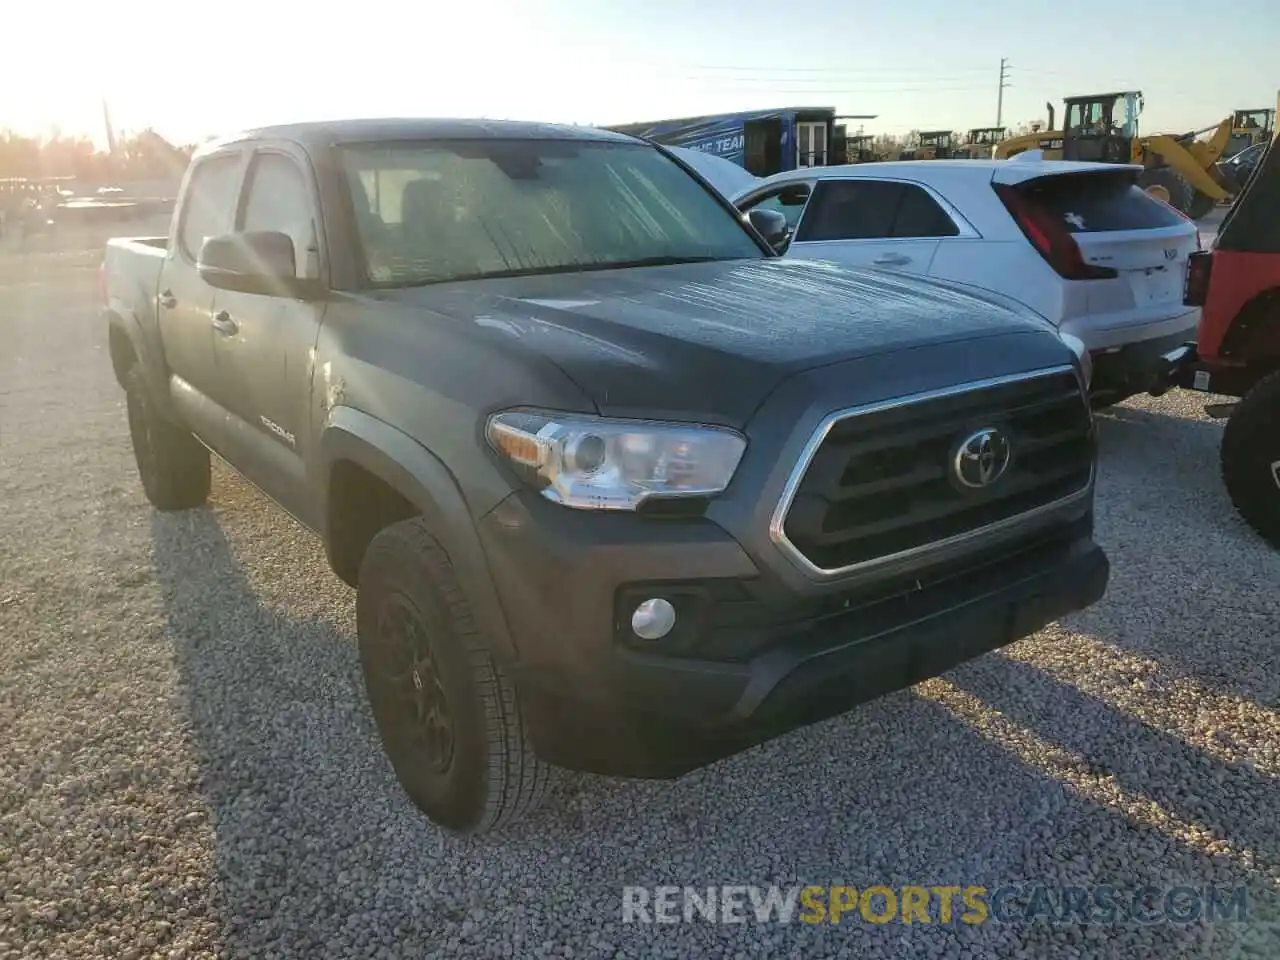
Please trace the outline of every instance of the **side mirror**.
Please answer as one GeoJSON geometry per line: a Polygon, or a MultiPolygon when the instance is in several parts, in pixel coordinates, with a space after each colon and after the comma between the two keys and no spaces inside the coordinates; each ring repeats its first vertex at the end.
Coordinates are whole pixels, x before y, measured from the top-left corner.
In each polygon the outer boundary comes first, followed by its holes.
{"type": "Polygon", "coordinates": [[[215,288],[262,295],[303,299],[318,294],[318,281],[299,278],[297,274],[296,255],[292,238],[284,233],[272,231],[257,231],[214,236],[205,241],[199,255],[197,269],[202,279],[215,288]]]}
{"type": "Polygon", "coordinates": [[[757,232],[776,250],[780,250],[789,238],[790,230],[784,215],[776,211],[758,208],[749,211],[747,215],[748,221],[757,232]]]}

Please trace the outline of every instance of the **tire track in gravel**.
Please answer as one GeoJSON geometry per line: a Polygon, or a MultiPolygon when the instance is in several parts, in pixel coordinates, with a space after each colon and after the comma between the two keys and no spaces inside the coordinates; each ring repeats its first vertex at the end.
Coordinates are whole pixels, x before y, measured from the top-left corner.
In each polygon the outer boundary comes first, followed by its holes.
{"type": "Polygon", "coordinates": [[[7,850],[0,921],[4,936],[48,956],[140,956],[162,947],[166,953],[212,950],[219,934],[207,902],[213,888],[207,810],[177,688],[172,652],[164,642],[159,595],[151,576],[148,510],[134,484],[120,396],[106,359],[104,327],[91,305],[96,287],[96,257],[62,258],[52,269],[46,256],[25,258],[26,271],[57,276],[0,290],[9,344],[0,373],[0,482],[5,510],[0,518],[0,637],[6,676],[3,722],[12,749],[3,757],[5,809],[0,824],[7,850]]]}

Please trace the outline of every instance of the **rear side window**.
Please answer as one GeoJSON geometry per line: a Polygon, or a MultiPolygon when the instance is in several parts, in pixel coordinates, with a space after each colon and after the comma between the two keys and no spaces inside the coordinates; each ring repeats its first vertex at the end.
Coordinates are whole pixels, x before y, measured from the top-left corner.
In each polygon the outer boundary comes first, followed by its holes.
{"type": "Polygon", "coordinates": [[[1150,196],[1127,175],[1087,173],[1047,177],[1031,181],[1018,187],[1019,192],[1064,226],[1071,233],[1107,232],[1165,228],[1185,222],[1181,216],[1169,206],[1150,196]]]}
{"type": "Polygon", "coordinates": [[[193,261],[198,258],[204,240],[231,230],[235,212],[240,156],[236,154],[224,154],[204,160],[193,170],[185,195],[179,239],[182,252],[193,261]]]}
{"type": "Polygon", "coordinates": [[[953,220],[926,191],[918,187],[907,185],[902,194],[894,222],[893,233],[894,238],[916,238],[949,237],[958,235],[959,231],[953,220]]]}
{"type": "Polygon", "coordinates": [[[890,181],[846,180],[821,182],[810,206],[812,211],[804,220],[796,240],[802,241],[955,237],[960,232],[952,219],[925,190],[915,185],[890,181]]]}

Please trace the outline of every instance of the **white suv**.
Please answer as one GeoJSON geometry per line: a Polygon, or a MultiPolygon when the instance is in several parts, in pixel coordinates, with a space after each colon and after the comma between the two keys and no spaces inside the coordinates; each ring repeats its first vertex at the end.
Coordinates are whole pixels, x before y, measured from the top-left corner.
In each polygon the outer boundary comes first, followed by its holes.
{"type": "Polygon", "coordinates": [[[888,162],[800,169],[762,179],[732,197],[739,210],[768,209],[782,213],[791,227],[783,248],[788,256],[835,261],[845,265],[911,272],[989,290],[1021,302],[1085,345],[1092,359],[1094,395],[1100,406],[1158,385],[1167,355],[1194,337],[1200,310],[1182,304],[1187,257],[1201,246],[1195,223],[1135,185],[1141,166],[1051,161],[1023,153],[1015,159],[888,162]]]}

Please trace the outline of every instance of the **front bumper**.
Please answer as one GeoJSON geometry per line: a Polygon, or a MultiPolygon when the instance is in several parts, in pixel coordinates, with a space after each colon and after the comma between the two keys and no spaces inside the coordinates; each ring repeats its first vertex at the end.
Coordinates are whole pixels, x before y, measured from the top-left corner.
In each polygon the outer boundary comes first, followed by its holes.
{"type": "Polygon", "coordinates": [[[758,564],[721,526],[702,516],[667,522],[566,510],[520,491],[481,520],[481,537],[520,656],[510,666],[534,749],[546,760],[565,767],[621,776],[674,777],[800,726],[839,714],[860,703],[944,672],[955,665],[1034,632],[1048,623],[1097,601],[1106,590],[1110,564],[1092,538],[1092,503],[1084,501],[1075,515],[1026,532],[976,555],[935,561],[893,578],[798,590],[758,564]],[[677,627],[660,641],[643,642],[629,632],[630,612],[640,601],[656,596],[668,598],[678,610],[677,627]]]}

